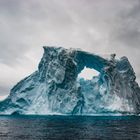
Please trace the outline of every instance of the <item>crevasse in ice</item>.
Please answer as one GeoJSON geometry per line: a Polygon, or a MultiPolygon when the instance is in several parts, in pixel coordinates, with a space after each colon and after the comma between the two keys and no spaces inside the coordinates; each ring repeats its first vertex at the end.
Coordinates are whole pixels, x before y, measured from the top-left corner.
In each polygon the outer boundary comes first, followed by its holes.
{"type": "Polygon", "coordinates": [[[134,71],[130,63],[126,57],[123,57],[119,59],[115,59],[115,54],[112,54],[110,58],[106,59],[100,56],[80,50],[76,49],[67,49],[60,47],[44,47],[44,53],[38,67],[38,70],[18,83],[12,88],[9,97],[0,103],[0,114],[51,114],[74,115],[83,115],[106,114],[139,114],[140,110],[140,89],[135,79],[136,79],[134,71]],[[85,67],[97,70],[100,74],[97,76],[93,76],[92,80],[86,80],[82,78],[78,79],[78,75],[85,67]]]}

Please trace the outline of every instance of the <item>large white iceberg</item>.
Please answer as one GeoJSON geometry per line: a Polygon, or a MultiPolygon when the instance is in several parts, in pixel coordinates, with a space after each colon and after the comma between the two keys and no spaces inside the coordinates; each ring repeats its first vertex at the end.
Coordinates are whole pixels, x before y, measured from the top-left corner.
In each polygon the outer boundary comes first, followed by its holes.
{"type": "Polygon", "coordinates": [[[136,79],[135,74],[131,65],[126,57],[123,57],[119,59],[115,59],[115,54],[112,54],[110,58],[106,59],[100,56],[86,52],[76,49],[65,49],[61,47],[44,47],[44,53],[38,67],[38,70],[18,83],[12,88],[9,96],[4,101],[0,102],[0,114],[46,114],[77,115],[84,115],[107,114],[140,114],[140,89],[135,79],[136,79]],[[82,79],[77,78],[79,73],[84,69],[84,67],[97,70],[100,74],[97,76],[93,76],[92,80],[88,80],[82,79]]]}

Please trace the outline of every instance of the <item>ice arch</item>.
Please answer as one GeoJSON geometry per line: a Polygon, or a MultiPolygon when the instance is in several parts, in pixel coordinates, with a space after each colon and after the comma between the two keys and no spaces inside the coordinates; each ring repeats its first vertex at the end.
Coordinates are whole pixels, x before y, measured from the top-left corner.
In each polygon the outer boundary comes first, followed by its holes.
{"type": "Polygon", "coordinates": [[[78,73],[80,73],[84,68],[85,67],[89,68],[94,69],[99,72],[103,72],[102,71],[105,67],[110,65],[110,62],[107,60],[97,55],[88,53],[81,51],[77,51],[76,58],[76,60],[78,64],[78,73]]]}

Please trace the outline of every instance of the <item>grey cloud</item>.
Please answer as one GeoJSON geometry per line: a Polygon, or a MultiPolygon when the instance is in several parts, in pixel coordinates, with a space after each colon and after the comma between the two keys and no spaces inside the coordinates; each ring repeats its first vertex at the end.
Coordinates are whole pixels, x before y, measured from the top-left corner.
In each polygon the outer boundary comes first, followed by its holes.
{"type": "Polygon", "coordinates": [[[139,27],[140,21],[140,10],[139,12],[140,6],[140,1],[138,0],[137,0],[131,8],[127,10],[122,13],[119,13],[118,25],[117,28],[113,29],[113,33],[112,37],[115,39],[112,41],[121,42],[124,46],[125,47],[129,47],[133,48],[134,46],[134,48],[139,47],[140,41],[140,25],[139,27]]]}
{"type": "Polygon", "coordinates": [[[1,96],[5,95],[9,93],[9,86],[1,85],[0,88],[0,96],[1,96]]]}

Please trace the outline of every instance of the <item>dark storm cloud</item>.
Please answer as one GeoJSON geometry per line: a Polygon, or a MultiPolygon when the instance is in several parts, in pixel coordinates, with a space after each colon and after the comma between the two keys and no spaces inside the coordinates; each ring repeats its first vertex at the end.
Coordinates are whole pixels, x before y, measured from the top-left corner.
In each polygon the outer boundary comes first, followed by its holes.
{"type": "Polygon", "coordinates": [[[130,60],[136,72],[139,83],[140,81],[140,71],[139,67],[140,63],[139,59],[140,53],[140,46],[139,48],[140,40],[140,0],[124,0],[126,1],[118,0],[60,0],[62,1],[54,0],[22,0],[24,1],[16,0],[1,0],[0,3],[0,69],[0,85],[1,83],[0,91],[5,91],[10,89],[11,85],[15,83],[29,73],[31,73],[36,67],[37,69],[37,64],[42,54],[42,50],[41,46],[46,45],[57,45],[65,47],[81,48],[85,50],[91,51],[95,53],[107,54],[116,52],[118,56],[126,55],[130,60]]]}

